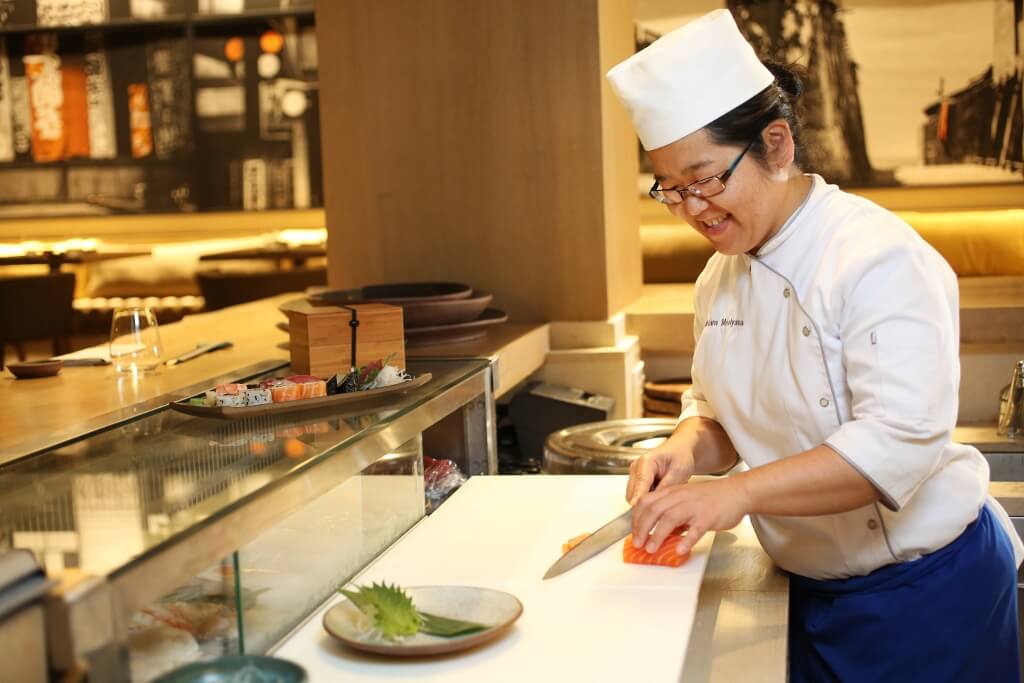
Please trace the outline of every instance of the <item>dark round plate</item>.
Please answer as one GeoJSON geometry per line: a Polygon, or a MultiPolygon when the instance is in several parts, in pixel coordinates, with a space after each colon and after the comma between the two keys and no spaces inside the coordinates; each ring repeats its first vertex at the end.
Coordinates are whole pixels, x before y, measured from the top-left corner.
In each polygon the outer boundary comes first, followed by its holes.
{"type": "Polygon", "coordinates": [[[474,291],[469,298],[402,303],[405,329],[420,328],[474,321],[478,319],[493,299],[493,295],[487,292],[474,291]]]}
{"type": "Polygon", "coordinates": [[[678,414],[682,411],[681,402],[654,398],[646,395],[643,398],[643,406],[646,411],[662,414],[678,414]]]}
{"type": "Polygon", "coordinates": [[[39,361],[31,361],[12,363],[7,365],[8,369],[19,379],[25,379],[49,377],[55,376],[59,373],[63,366],[63,361],[59,360],[41,360],[39,361]]]}
{"type": "Polygon", "coordinates": [[[176,669],[157,678],[153,683],[226,683],[236,681],[272,681],[276,683],[303,683],[308,680],[305,669],[290,661],[274,657],[250,655],[222,656],[214,660],[197,662],[176,669]]]}
{"type": "Polygon", "coordinates": [[[407,346],[420,346],[461,342],[478,338],[485,335],[489,327],[506,322],[508,318],[507,314],[499,309],[487,308],[478,319],[466,322],[415,328],[407,328],[405,332],[407,346]]]}
{"type": "Polygon", "coordinates": [[[691,387],[691,381],[689,378],[672,378],[660,380],[649,380],[644,383],[644,394],[657,399],[680,402],[683,393],[691,387]]]}
{"type": "Polygon", "coordinates": [[[311,302],[325,304],[341,304],[375,302],[397,304],[469,298],[472,293],[472,288],[462,283],[440,282],[420,282],[371,285],[355,289],[339,290],[323,290],[309,294],[308,298],[311,302]]]}

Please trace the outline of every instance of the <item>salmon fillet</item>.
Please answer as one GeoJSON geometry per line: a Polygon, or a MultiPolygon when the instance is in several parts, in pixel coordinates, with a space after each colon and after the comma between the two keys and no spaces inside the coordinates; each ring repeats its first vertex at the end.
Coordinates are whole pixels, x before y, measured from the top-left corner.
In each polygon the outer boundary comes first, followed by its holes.
{"type": "MultiPolygon", "coordinates": [[[[632,542],[633,537],[631,533],[625,538],[623,548],[623,561],[627,563],[677,567],[682,565],[689,558],[689,553],[680,555],[676,549],[681,539],[683,528],[672,532],[655,553],[649,553],[643,548],[637,549],[633,547],[632,542]]],[[[561,547],[564,555],[590,536],[590,533],[583,533],[566,541],[561,547]]]]}
{"type": "Polygon", "coordinates": [[[674,532],[667,537],[658,550],[653,553],[649,553],[643,548],[634,548],[632,534],[627,535],[624,541],[623,550],[623,561],[627,563],[642,564],[675,567],[681,566],[689,558],[689,553],[681,554],[676,550],[682,536],[674,532]]]}

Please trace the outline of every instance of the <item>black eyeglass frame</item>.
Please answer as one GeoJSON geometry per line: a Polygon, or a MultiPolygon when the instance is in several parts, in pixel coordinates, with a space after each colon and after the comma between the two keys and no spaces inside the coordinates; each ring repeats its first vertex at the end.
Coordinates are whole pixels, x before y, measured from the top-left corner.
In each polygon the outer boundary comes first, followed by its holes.
{"type": "Polygon", "coordinates": [[[662,189],[661,192],[672,191],[680,193],[681,197],[680,202],[666,202],[655,193],[659,190],[659,182],[657,178],[647,194],[652,198],[665,205],[674,205],[684,203],[688,194],[700,198],[712,197],[722,193],[726,188],[725,183],[735,170],[741,161],[756,141],[752,140],[729,166],[724,172],[695,181],[682,189],[674,188],[662,189]],[[698,189],[690,189],[716,178],[722,184],[722,189],[709,195],[698,189]]]}

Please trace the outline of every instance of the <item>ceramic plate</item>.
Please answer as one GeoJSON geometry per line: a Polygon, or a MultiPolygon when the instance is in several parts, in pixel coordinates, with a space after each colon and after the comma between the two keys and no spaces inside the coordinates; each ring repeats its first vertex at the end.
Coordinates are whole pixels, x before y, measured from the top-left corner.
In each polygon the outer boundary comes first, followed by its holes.
{"type": "Polygon", "coordinates": [[[644,383],[644,394],[653,398],[670,401],[679,402],[683,393],[691,387],[691,381],[687,378],[674,378],[656,381],[651,380],[644,383]]]}
{"type": "Polygon", "coordinates": [[[489,625],[487,629],[462,636],[444,638],[420,633],[397,642],[384,640],[365,631],[366,617],[350,600],[344,599],[329,609],[324,615],[323,624],[328,633],[352,648],[377,654],[396,656],[422,656],[449,653],[471,648],[496,638],[508,631],[523,612],[522,603],[511,594],[493,589],[469,586],[420,586],[406,589],[418,610],[442,616],[489,625]]]}
{"type": "Polygon", "coordinates": [[[478,319],[494,298],[491,293],[474,290],[470,297],[459,299],[416,302],[408,302],[402,304],[405,329],[429,327],[462,323],[478,319]]]}
{"type": "Polygon", "coordinates": [[[504,311],[494,308],[486,308],[478,319],[466,322],[417,328],[405,328],[407,346],[422,346],[436,344],[446,344],[467,341],[484,336],[490,327],[507,322],[508,316],[504,311]]]}
{"type": "Polygon", "coordinates": [[[416,283],[396,283],[365,286],[361,288],[345,290],[331,290],[326,288],[309,292],[308,297],[309,301],[325,304],[342,304],[376,302],[398,304],[413,302],[460,299],[470,297],[472,288],[462,283],[438,282],[418,282],[416,283]]]}

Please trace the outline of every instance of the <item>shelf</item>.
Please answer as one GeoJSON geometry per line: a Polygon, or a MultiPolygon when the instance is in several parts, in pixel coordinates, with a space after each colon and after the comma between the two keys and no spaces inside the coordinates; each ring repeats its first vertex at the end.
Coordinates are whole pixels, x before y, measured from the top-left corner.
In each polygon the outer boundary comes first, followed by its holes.
{"type": "Polygon", "coordinates": [[[202,14],[192,14],[190,21],[195,25],[211,25],[241,23],[248,21],[262,20],[291,17],[306,17],[313,18],[315,9],[310,8],[299,8],[272,10],[253,10],[235,14],[222,15],[202,14]]]}
{"type": "Polygon", "coordinates": [[[143,158],[88,159],[78,158],[59,160],[48,162],[35,162],[30,160],[7,162],[0,162],[0,171],[7,170],[40,170],[61,169],[71,167],[105,167],[151,165],[155,166],[186,165],[192,163],[191,159],[184,158],[176,159],[161,159],[145,157],[143,158]]]}
{"type": "Polygon", "coordinates": [[[79,32],[155,28],[184,28],[187,24],[200,25],[213,25],[228,24],[288,17],[314,17],[314,9],[310,7],[272,10],[252,10],[234,14],[182,14],[150,19],[124,18],[116,18],[100,23],[92,23],[64,26],[18,25],[0,26],[0,36],[44,32],[74,33],[79,32]]]}
{"type": "Polygon", "coordinates": [[[0,26],[0,36],[33,33],[47,32],[70,33],[96,31],[110,31],[130,29],[165,28],[184,27],[188,18],[184,15],[175,15],[156,19],[136,19],[132,18],[118,19],[111,19],[105,22],[65,26],[18,25],[6,26],[0,26]]]}
{"type": "MultiPolygon", "coordinates": [[[[266,193],[269,203],[279,206],[293,202],[295,193],[308,188],[311,203],[322,204],[319,138],[318,115],[315,108],[303,116],[307,135],[297,143],[305,146],[304,155],[294,150],[295,133],[282,128],[281,140],[265,140],[259,136],[261,110],[269,106],[259,89],[258,69],[250,68],[239,78],[197,79],[195,55],[208,53],[221,61],[219,42],[237,34],[252,43],[269,25],[259,23],[286,17],[306,31],[316,22],[312,3],[301,7],[251,9],[234,13],[200,14],[195,0],[177,0],[167,7],[168,16],[130,18],[115,8],[113,19],[72,26],[43,26],[27,23],[39,20],[31,10],[10,16],[11,24],[0,27],[0,42],[8,35],[7,52],[17,63],[9,77],[22,77],[20,57],[31,45],[20,45],[36,32],[67,34],[58,41],[68,54],[82,56],[92,49],[105,59],[106,77],[94,79],[105,94],[98,106],[113,112],[110,132],[116,139],[116,159],[75,158],[41,162],[22,151],[12,161],[0,161],[0,171],[8,170],[7,177],[67,179],[77,174],[111,175],[114,171],[146,176],[147,196],[157,198],[158,207],[137,213],[161,213],[171,210],[164,205],[168,196],[175,196],[183,184],[188,186],[197,211],[241,210],[246,194],[266,193]],[[231,122],[237,130],[212,132],[196,111],[196,98],[203,88],[244,87],[244,107],[231,122]],[[131,159],[130,104],[136,82],[148,87],[152,155],[131,159]],[[268,164],[266,173],[257,173],[248,187],[241,184],[242,161],[255,156],[268,159],[291,158],[308,159],[303,175],[288,171],[282,164],[268,164]],[[90,32],[100,34],[110,31],[97,47],[86,39],[90,32]],[[167,159],[155,158],[156,150],[174,155],[167,159]],[[162,98],[153,96],[158,91],[166,94],[162,98]]],[[[44,201],[71,200],[67,182],[44,196],[44,201]]],[[[37,197],[44,192],[40,188],[22,193],[7,192],[5,198],[37,197]]],[[[300,46],[286,46],[299,64],[300,46]]],[[[226,4],[212,3],[211,9],[230,9],[226,4]]],[[[228,98],[235,93],[201,93],[228,98]]],[[[240,98],[230,101],[232,111],[239,107],[240,98]]],[[[306,82],[313,74],[304,70],[300,78],[306,82]]],[[[258,3],[264,5],[300,4],[293,0],[289,3],[258,3]]],[[[99,20],[103,15],[88,15],[99,20]]]]}

